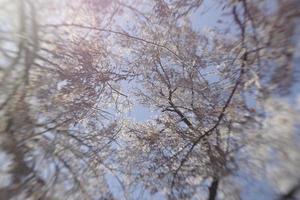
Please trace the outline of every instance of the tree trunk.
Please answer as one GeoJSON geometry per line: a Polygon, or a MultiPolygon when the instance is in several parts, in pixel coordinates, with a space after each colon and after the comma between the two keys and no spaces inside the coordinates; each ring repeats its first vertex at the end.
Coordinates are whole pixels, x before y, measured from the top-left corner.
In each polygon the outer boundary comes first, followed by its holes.
{"type": "Polygon", "coordinates": [[[212,182],[210,187],[209,188],[209,193],[208,200],[215,200],[217,196],[217,192],[219,183],[219,179],[218,178],[214,178],[212,182]]]}
{"type": "Polygon", "coordinates": [[[282,196],[278,199],[281,200],[290,200],[297,199],[296,194],[297,196],[297,194],[300,190],[300,180],[298,183],[285,194],[281,195],[282,196]]]}

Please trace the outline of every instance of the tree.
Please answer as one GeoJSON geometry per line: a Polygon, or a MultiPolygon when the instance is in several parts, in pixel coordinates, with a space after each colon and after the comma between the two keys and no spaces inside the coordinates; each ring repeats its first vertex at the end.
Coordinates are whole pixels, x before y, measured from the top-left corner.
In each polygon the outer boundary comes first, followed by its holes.
{"type": "MultiPolygon", "coordinates": [[[[132,134],[128,141],[131,155],[137,152],[129,169],[136,166],[137,175],[154,193],[160,190],[164,191],[172,199],[183,199],[200,198],[195,196],[199,191],[201,184],[206,185],[208,180],[210,185],[208,189],[208,199],[216,199],[220,184],[235,175],[242,164],[237,161],[246,147],[250,146],[254,148],[263,141],[257,141],[254,146],[248,137],[250,133],[249,126],[260,128],[264,107],[258,107],[257,111],[249,103],[244,97],[254,92],[258,95],[251,101],[264,102],[266,98],[277,92],[282,92],[289,89],[289,81],[293,79],[292,59],[285,57],[291,49],[281,48],[270,41],[277,38],[282,47],[294,48],[287,38],[291,37],[295,25],[292,20],[283,20],[286,24],[274,24],[264,16],[264,20],[252,18],[253,13],[260,13],[263,9],[245,1],[230,3],[229,9],[240,33],[237,39],[222,36],[220,32],[214,30],[212,38],[193,32],[188,24],[180,25],[161,22],[164,26],[154,27],[143,27],[145,37],[149,35],[156,39],[158,44],[166,44],[156,48],[142,47],[143,50],[136,51],[134,63],[140,63],[136,71],[140,72],[139,84],[144,86],[135,93],[140,102],[157,110],[160,114],[154,121],[144,125],[130,124],[127,131],[132,134]],[[271,33],[266,31],[267,27],[278,28],[285,25],[289,31],[285,32],[275,31],[271,33]],[[284,69],[289,75],[277,72],[284,69]],[[142,153],[137,149],[143,149],[142,153]],[[268,54],[269,50],[273,55],[268,54]],[[136,146],[131,145],[136,142],[136,146]]],[[[282,11],[297,5],[296,2],[278,2],[281,8],[270,17],[276,19],[288,16],[296,16],[296,10],[291,9],[283,15],[282,11]]],[[[295,165],[288,161],[288,165],[295,165]]],[[[278,124],[279,129],[283,128],[278,124]]]]}
{"type": "MultiPolygon", "coordinates": [[[[76,199],[89,199],[93,196],[112,199],[113,198],[105,178],[106,173],[115,173],[106,161],[108,157],[113,156],[115,149],[109,144],[114,143],[119,131],[117,126],[107,109],[117,101],[119,105],[126,104],[126,99],[118,90],[118,84],[125,75],[121,75],[105,55],[105,46],[102,42],[91,35],[87,39],[87,33],[82,31],[74,35],[66,30],[57,30],[50,33],[48,28],[41,25],[50,19],[43,17],[49,7],[44,7],[43,2],[21,1],[14,1],[3,4],[3,23],[12,17],[4,13],[13,11],[17,14],[8,25],[1,30],[5,43],[2,50],[5,54],[1,86],[4,91],[1,104],[1,134],[3,153],[8,160],[10,168],[5,170],[10,178],[0,191],[0,197],[7,199],[15,197],[20,199],[32,197],[37,199],[50,197],[57,198],[66,195],[70,195],[76,199]],[[80,42],[85,48],[79,47],[80,42]]],[[[47,6],[58,6],[57,2],[52,4],[48,2],[47,6]]],[[[76,4],[62,9],[64,10],[72,9],[76,4]]],[[[66,20],[71,16],[66,16],[66,20]]]]}
{"type": "Polygon", "coordinates": [[[2,95],[0,99],[1,121],[1,143],[0,160],[4,163],[0,170],[0,196],[6,198],[60,199],[65,196],[74,199],[126,199],[147,198],[134,196],[138,190],[145,190],[151,194],[162,193],[169,199],[242,199],[242,188],[237,177],[243,172],[257,176],[266,169],[265,184],[272,185],[279,198],[291,198],[296,195],[299,189],[297,145],[294,140],[299,122],[298,111],[293,111],[290,105],[275,95],[292,96],[297,70],[296,56],[299,3],[295,0],[270,2],[266,0],[216,1],[223,14],[223,25],[205,30],[195,31],[189,18],[192,12],[202,10],[203,0],[171,1],[158,0],[150,1],[93,0],[72,2],[68,1],[45,1],[16,0],[9,2],[1,1],[1,27],[0,44],[3,60],[0,73],[2,95]],[[158,116],[146,122],[135,122],[127,117],[127,110],[137,102],[155,110],[158,116]],[[109,175],[113,175],[123,191],[118,194],[112,190],[109,175]],[[272,184],[274,169],[283,178],[272,184]],[[275,157],[266,151],[279,152],[275,157]]]}

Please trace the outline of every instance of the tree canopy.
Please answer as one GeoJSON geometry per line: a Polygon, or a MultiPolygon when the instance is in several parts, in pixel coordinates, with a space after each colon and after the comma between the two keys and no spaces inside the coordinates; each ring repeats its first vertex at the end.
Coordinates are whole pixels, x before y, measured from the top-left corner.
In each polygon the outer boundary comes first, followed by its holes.
{"type": "Polygon", "coordinates": [[[300,199],[300,86],[299,82],[300,44],[300,2],[296,0],[81,0],[74,1],[62,0],[0,0],[0,184],[0,199],[54,199],[99,199],[103,200],[124,199],[128,200],[141,199],[205,199],[209,200],[226,199],[300,199]],[[135,109],[147,119],[141,120],[131,114],[135,109]],[[146,109],[150,112],[142,112],[140,108],[146,109]]]}

